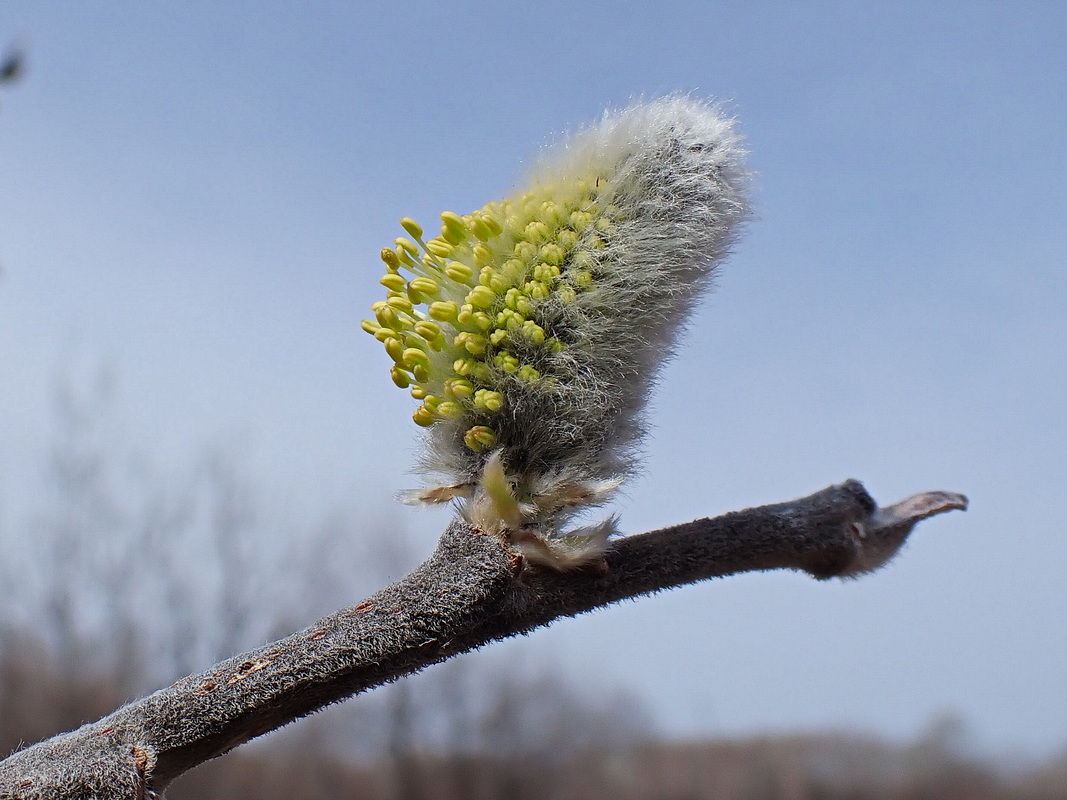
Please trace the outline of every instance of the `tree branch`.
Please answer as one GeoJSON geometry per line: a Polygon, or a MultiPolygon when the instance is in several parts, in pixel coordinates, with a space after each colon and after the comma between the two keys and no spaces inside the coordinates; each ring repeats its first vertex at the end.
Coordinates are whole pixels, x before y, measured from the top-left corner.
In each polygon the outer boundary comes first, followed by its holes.
{"type": "Polygon", "coordinates": [[[361,603],[323,619],[300,633],[221,663],[121,709],[99,721],[25,749],[0,762],[0,798],[26,800],[69,798],[128,800],[156,797],[180,774],[255,737],[357,693],[488,643],[617,601],[705,579],[754,570],[797,569],[821,578],[862,574],[888,562],[920,519],[967,506],[965,497],[947,492],[925,493],[880,510],[858,482],[849,481],[796,501],[745,510],[617,540],[598,568],[567,573],[527,566],[500,541],[458,520],[449,526],[431,558],[402,580],[361,603]]]}

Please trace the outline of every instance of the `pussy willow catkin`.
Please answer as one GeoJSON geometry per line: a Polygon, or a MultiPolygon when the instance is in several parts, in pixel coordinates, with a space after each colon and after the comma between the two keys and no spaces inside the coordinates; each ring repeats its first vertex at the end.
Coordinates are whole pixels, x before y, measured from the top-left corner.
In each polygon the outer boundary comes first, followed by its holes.
{"type": "Polygon", "coordinates": [[[578,509],[603,503],[633,469],[650,385],[669,356],[696,300],[734,241],[739,224],[746,218],[744,152],[732,122],[713,105],[687,96],[672,96],[606,113],[600,122],[575,134],[544,157],[523,191],[467,214],[442,212],[440,233],[431,237],[410,217],[400,221],[406,233],[383,251],[385,299],[374,304],[374,319],[363,321],[364,329],[381,341],[392,362],[391,379],[420,402],[412,417],[427,430],[426,470],[446,476],[447,483],[413,494],[424,503],[460,499],[468,520],[503,537],[532,560],[565,569],[598,558],[612,529],[611,522],[567,533],[562,528],[578,509]]]}

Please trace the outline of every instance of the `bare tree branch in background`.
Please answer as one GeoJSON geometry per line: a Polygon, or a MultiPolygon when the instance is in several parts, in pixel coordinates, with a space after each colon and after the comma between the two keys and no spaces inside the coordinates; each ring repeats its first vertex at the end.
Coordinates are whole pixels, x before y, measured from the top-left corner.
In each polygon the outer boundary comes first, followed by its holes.
{"type": "Polygon", "coordinates": [[[962,495],[938,492],[919,495],[880,509],[857,481],[850,481],[796,501],[746,510],[621,539],[606,552],[603,568],[571,572],[529,568],[502,541],[458,520],[448,528],[431,558],[398,583],[290,637],[229,660],[119,710],[97,722],[16,753],[0,764],[0,797],[22,800],[86,797],[127,800],[156,796],[178,775],[245,742],[339,700],[482,645],[618,601],[701,580],[752,570],[796,569],[821,578],[858,575],[883,565],[897,552],[918,520],[967,505],[962,495]]]}

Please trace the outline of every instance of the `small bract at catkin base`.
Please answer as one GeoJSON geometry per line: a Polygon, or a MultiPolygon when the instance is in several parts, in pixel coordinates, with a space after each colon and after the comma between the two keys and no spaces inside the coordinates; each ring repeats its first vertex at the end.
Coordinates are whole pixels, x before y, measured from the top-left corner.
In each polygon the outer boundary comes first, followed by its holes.
{"type": "Polygon", "coordinates": [[[581,510],[605,503],[634,469],[646,402],[656,375],[669,358],[696,300],[729,250],[746,215],[744,151],[734,124],[711,103],[678,94],[611,112],[545,154],[524,191],[465,215],[442,212],[440,234],[431,237],[411,218],[400,220],[406,234],[384,251],[386,299],[373,304],[374,319],[362,323],[392,358],[391,379],[420,402],[412,418],[426,429],[425,471],[444,476],[443,483],[410,493],[407,499],[423,503],[457,502],[464,517],[484,531],[500,536],[531,562],[564,570],[600,560],[615,520],[567,531],[567,523],[581,510]]]}

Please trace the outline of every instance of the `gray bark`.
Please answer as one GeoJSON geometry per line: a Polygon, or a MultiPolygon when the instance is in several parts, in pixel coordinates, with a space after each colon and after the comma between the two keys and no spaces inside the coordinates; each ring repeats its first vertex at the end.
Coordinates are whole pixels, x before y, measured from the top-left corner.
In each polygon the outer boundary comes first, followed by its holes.
{"type": "Polygon", "coordinates": [[[180,774],[251,739],[347,697],[491,642],[617,601],[700,580],[752,570],[796,569],[820,578],[857,575],[880,567],[895,554],[918,520],[967,505],[962,495],[940,492],[922,494],[880,510],[858,482],[849,481],[796,501],[745,510],[617,540],[597,567],[573,572],[559,572],[527,566],[500,541],[458,520],[450,525],[431,558],[398,583],[289,637],[231,659],[126,706],[99,721],[22,750],[0,762],[0,798],[26,800],[69,798],[124,800],[156,797],[180,774]]]}

